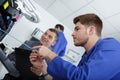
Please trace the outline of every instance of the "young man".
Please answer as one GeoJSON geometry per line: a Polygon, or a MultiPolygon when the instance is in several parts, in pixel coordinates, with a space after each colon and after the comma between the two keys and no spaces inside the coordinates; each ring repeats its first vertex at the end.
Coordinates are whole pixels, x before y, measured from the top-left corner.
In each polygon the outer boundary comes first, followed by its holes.
{"type": "MultiPolygon", "coordinates": [[[[30,47],[33,48],[31,47],[43,45],[44,46],[50,49],[52,49],[50,47],[51,45],[55,45],[56,43],[56,41],[58,37],[57,31],[53,28],[50,28],[44,32],[40,39],[41,40],[37,42],[35,41],[27,41],[23,44],[20,46],[20,48],[28,50],[30,50],[30,47]]],[[[43,79],[38,79],[41,78],[41,77],[40,78],[38,74],[38,76],[34,75],[35,74],[31,72],[31,74],[28,74],[28,75],[22,72],[21,77],[20,77],[20,80],[45,80],[43,79]]],[[[16,62],[16,58],[15,53],[13,53],[8,56],[12,62],[13,61],[16,62]]],[[[39,65],[38,67],[36,66],[32,67],[31,68],[31,69],[34,73],[33,69],[37,69],[35,70],[39,71],[39,65]]],[[[25,68],[24,67],[25,71],[28,70],[29,70],[30,73],[30,66],[29,69],[27,66],[27,69],[25,68]]],[[[8,79],[6,78],[7,76],[3,79],[6,80],[8,79]]],[[[23,63],[25,62],[27,61],[23,61],[23,63]]],[[[18,80],[19,78],[17,79],[14,80],[18,80]]],[[[28,58],[30,57],[28,56],[27,56],[28,58]]],[[[42,78],[43,77],[45,76],[42,76],[42,78]]],[[[28,54],[27,52],[26,54],[28,54]]],[[[28,61],[27,63],[29,63],[28,61]]],[[[26,66],[28,65],[24,66],[26,67],[26,66]]],[[[49,78],[51,78],[50,76],[49,78]]]]}
{"type": "Polygon", "coordinates": [[[51,46],[52,50],[57,54],[59,55],[57,56],[64,56],[66,50],[67,42],[66,38],[65,37],[63,31],[64,33],[64,26],[60,24],[56,24],[55,27],[56,31],[57,30],[59,38],[57,40],[55,45],[51,46]]]}
{"type": "MultiPolygon", "coordinates": [[[[88,14],[81,15],[75,18],[74,21],[75,27],[73,32],[72,35],[75,47],[76,46],[80,46],[84,47],[85,51],[80,62],[79,62],[78,66],[74,66],[74,65],[62,59],[53,52],[44,46],[39,46],[39,56],[40,56],[49,60],[50,62],[48,65],[47,69],[48,73],[52,76],[54,80],[119,80],[120,78],[120,43],[114,39],[112,38],[107,38],[101,39],[101,34],[103,25],[101,19],[96,15],[91,13],[90,15],[90,13],[88,14]]],[[[30,59],[31,63],[34,65],[38,60],[34,57],[31,54],[30,59]],[[37,61],[34,61],[35,60],[37,61]]],[[[41,65],[40,63],[39,65],[41,65]]]]}

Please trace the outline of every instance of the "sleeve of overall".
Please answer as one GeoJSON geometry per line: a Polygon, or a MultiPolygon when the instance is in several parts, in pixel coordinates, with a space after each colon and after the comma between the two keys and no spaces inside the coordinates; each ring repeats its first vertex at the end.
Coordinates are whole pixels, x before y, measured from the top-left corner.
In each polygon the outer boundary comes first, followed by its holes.
{"type": "Polygon", "coordinates": [[[47,70],[50,75],[57,80],[84,80],[84,77],[86,76],[86,72],[85,74],[86,71],[83,71],[85,70],[80,67],[77,67],[74,65],[62,59],[58,56],[54,58],[48,65],[48,66],[47,70]]]}

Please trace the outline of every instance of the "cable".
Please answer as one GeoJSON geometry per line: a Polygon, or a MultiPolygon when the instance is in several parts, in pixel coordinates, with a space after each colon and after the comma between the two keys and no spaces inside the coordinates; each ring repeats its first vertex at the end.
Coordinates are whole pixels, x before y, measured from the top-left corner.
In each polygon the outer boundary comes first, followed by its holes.
{"type": "Polygon", "coordinates": [[[6,34],[8,33],[4,30],[0,28],[0,32],[1,31],[9,36],[17,41],[21,43],[31,50],[33,50],[31,49],[33,48],[28,45],[24,43],[15,37],[10,34],[6,34]]]}
{"type": "Polygon", "coordinates": [[[22,3],[23,7],[27,13],[28,14],[24,13],[22,14],[29,20],[35,23],[38,23],[40,21],[39,18],[39,17],[35,11],[36,9],[33,5],[31,1],[29,0],[30,1],[26,0],[22,0],[22,3]]]}
{"type": "Polygon", "coordinates": [[[30,12],[35,12],[33,11],[37,9],[33,6],[33,5],[30,0],[29,1],[27,0],[22,0],[23,7],[28,9],[30,12]]]}

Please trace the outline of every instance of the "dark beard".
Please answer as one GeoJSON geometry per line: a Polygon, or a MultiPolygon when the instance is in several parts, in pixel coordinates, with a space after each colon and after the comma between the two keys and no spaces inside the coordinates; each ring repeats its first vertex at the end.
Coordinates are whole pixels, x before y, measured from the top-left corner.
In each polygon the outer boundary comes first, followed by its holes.
{"type": "Polygon", "coordinates": [[[85,41],[79,44],[73,44],[76,46],[80,46],[84,47],[85,43],[86,44],[88,40],[88,37],[85,41]]]}

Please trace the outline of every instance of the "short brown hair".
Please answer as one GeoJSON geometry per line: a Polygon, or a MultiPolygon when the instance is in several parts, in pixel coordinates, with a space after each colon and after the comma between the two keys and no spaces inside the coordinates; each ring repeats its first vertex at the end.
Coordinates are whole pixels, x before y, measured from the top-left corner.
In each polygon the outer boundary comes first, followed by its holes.
{"type": "Polygon", "coordinates": [[[96,32],[98,36],[101,36],[101,33],[103,25],[102,21],[96,14],[90,13],[88,14],[86,14],[78,16],[74,18],[73,22],[75,25],[78,21],[79,22],[84,25],[89,26],[93,25],[94,26],[96,27],[96,32]]]}
{"type": "Polygon", "coordinates": [[[47,29],[56,34],[56,38],[55,36],[56,40],[57,40],[59,36],[58,35],[57,31],[53,28],[51,28],[47,29]]]}
{"type": "Polygon", "coordinates": [[[55,27],[56,28],[60,28],[60,30],[64,31],[64,26],[60,24],[56,24],[55,27]]]}

